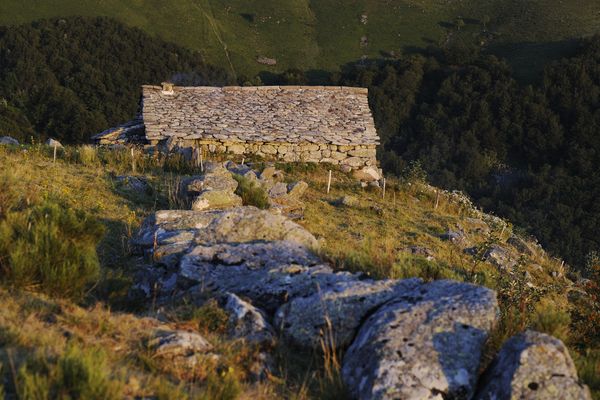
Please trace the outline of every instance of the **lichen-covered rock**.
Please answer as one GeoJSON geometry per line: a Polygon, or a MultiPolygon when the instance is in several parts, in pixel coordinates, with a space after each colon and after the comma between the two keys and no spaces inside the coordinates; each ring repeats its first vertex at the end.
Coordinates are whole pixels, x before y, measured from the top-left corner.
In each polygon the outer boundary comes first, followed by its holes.
{"type": "Polygon", "coordinates": [[[153,338],[148,342],[148,346],[153,350],[155,355],[163,357],[167,357],[171,358],[179,356],[188,356],[201,353],[207,353],[213,349],[212,345],[203,337],[198,333],[179,330],[172,331],[164,330],[160,330],[155,333],[153,338]]]}
{"type": "Polygon", "coordinates": [[[352,174],[355,179],[366,182],[377,181],[381,179],[381,175],[380,175],[378,170],[374,167],[363,167],[365,168],[355,170],[352,174]]]}
{"type": "Polygon", "coordinates": [[[283,182],[277,182],[269,189],[268,193],[269,197],[273,198],[277,198],[282,197],[287,195],[288,190],[287,186],[288,185],[283,182]]]}
{"type": "Polygon", "coordinates": [[[469,284],[450,281],[437,281],[416,288],[379,308],[362,326],[343,359],[343,379],[354,397],[361,399],[417,399],[470,398],[474,391],[483,346],[497,318],[498,308],[495,293],[488,289],[469,284]]]}
{"type": "Polygon", "coordinates": [[[1,137],[0,138],[0,145],[11,145],[18,146],[19,144],[18,140],[15,139],[9,136],[3,136],[1,137]]]}
{"type": "Polygon", "coordinates": [[[116,179],[119,184],[125,189],[132,192],[136,192],[142,194],[144,194],[151,191],[151,187],[145,178],[132,176],[117,176],[116,179]]]}
{"type": "Polygon", "coordinates": [[[191,208],[192,210],[199,211],[230,208],[235,207],[242,206],[242,198],[229,190],[204,190],[193,200],[191,208]]]}
{"type": "Polygon", "coordinates": [[[243,206],[224,210],[212,211],[199,211],[169,210],[159,211],[145,220],[139,232],[132,240],[132,244],[137,248],[145,249],[152,248],[178,236],[180,231],[187,231],[185,243],[208,244],[233,242],[240,243],[254,241],[284,240],[294,242],[312,248],[316,248],[318,243],[314,236],[297,224],[282,216],[273,214],[268,211],[249,206],[243,206]],[[193,237],[188,240],[189,234],[193,237]]]}
{"type": "Polygon", "coordinates": [[[227,191],[234,192],[239,184],[237,182],[233,177],[232,173],[219,164],[207,164],[205,174],[187,179],[182,182],[183,193],[188,196],[192,196],[197,195],[205,191],[227,191]]]}
{"type": "Polygon", "coordinates": [[[476,399],[481,400],[508,400],[512,399],[535,400],[586,400],[591,399],[589,388],[579,383],[575,367],[567,349],[561,341],[548,335],[529,330],[512,338],[507,341],[494,361],[483,376],[476,399]]]}
{"type": "Polygon", "coordinates": [[[330,267],[318,263],[319,259],[301,245],[285,241],[273,241],[233,244],[225,243],[213,245],[198,245],[181,259],[179,275],[204,290],[219,292],[230,292],[250,299],[252,303],[270,313],[289,299],[299,296],[309,296],[320,288],[326,289],[338,281],[352,279],[350,274],[344,273],[334,274],[330,267]]]}
{"type": "Polygon", "coordinates": [[[241,339],[265,347],[271,346],[274,342],[274,332],[272,327],[267,321],[264,313],[248,302],[243,300],[236,295],[228,292],[225,296],[224,309],[230,314],[229,323],[229,335],[234,338],[241,339]]]}
{"type": "Polygon", "coordinates": [[[288,189],[287,197],[291,199],[299,200],[304,194],[308,188],[308,184],[303,181],[299,181],[288,185],[287,189],[288,189]]]}
{"type": "Polygon", "coordinates": [[[377,281],[365,280],[340,281],[327,290],[321,290],[308,297],[298,297],[285,304],[277,311],[275,325],[282,330],[286,338],[298,346],[317,348],[320,344],[321,338],[326,334],[334,339],[336,346],[344,348],[350,344],[365,316],[381,305],[396,296],[413,290],[422,283],[418,278],[400,281],[388,280],[377,281]]]}

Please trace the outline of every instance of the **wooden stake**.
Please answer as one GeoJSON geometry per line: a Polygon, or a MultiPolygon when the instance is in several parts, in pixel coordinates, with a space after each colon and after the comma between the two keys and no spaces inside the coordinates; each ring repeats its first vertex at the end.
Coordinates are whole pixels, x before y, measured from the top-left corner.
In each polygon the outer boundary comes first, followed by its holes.
{"type": "Polygon", "coordinates": [[[135,173],[136,171],[135,156],[133,146],[131,149],[132,165],[132,172],[135,173]]]}
{"type": "Polygon", "coordinates": [[[57,144],[54,144],[53,155],[53,163],[57,162],[56,161],[57,153],[57,144]]]}
{"type": "Polygon", "coordinates": [[[393,204],[395,207],[396,203],[396,191],[394,188],[393,193],[393,204]]]}
{"type": "Polygon", "coordinates": [[[204,171],[203,164],[203,153],[201,148],[199,153],[200,159],[200,167],[202,173],[204,171]]]}
{"type": "Polygon", "coordinates": [[[385,199],[386,185],[386,180],[387,179],[383,178],[383,184],[382,199],[385,199]]]}
{"type": "Polygon", "coordinates": [[[241,163],[241,165],[244,165],[245,159],[245,157],[243,157],[241,163]]]}
{"type": "Polygon", "coordinates": [[[330,169],[328,175],[327,193],[328,195],[330,191],[330,189],[332,176],[332,172],[330,169]]]}
{"type": "Polygon", "coordinates": [[[436,191],[437,195],[436,196],[436,200],[435,204],[434,209],[437,209],[439,204],[440,194],[440,192],[438,191],[436,191]]]}

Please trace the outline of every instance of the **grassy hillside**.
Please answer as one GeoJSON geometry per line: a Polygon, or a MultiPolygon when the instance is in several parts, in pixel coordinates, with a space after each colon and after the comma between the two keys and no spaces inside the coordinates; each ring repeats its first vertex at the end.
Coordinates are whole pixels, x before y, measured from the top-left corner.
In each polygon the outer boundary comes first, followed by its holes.
{"type": "MultiPolygon", "coordinates": [[[[48,289],[38,283],[18,290],[3,278],[0,299],[4,305],[0,313],[0,370],[6,376],[4,390],[7,394],[27,390],[36,384],[42,390],[71,390],[69,385],[76,384],[80,390],[107,391],[135,396],[155,396],[160,399],[209,399],[214,398],[293,399],[336,398],[336,381],[325,373],[327,365],[321,354],[292,354],[282,343],[275,350],[277,364],[273,376],[261,384],[252,384],[248,376],[254,350],[222,336],[223,312],[210,301],[199,307],[189,305],[155,308],[152,304],[132,303],[124,296],[131,281],[131,267],[137,260],[129,255],[128,241],[144,217],[156,210],[177,207],[172,194],[183,176],[195,172],[181,158],[159,161],[136,152],[136,172],[132,172],[130,152],[97,150],[89,146],[69,147],[59,152],[57,163],[52,163],[52,149],[42,146],[11,148],[0,146],[0,165],[14,165],[13,169],[0,171],[0,229],[19,221],[16,217],[42,201],[52,201],[105,226],[106,234],[97,246],[101,272],[83,300],[59,299],[40,294],[48,289]],[[224,357],[215,365],[208,363],[193,371],[181,370],[162,360],[146,343],[157,328],[166,329],[191,329],[204,335],[224,357]],[[141,192],[127,189],[115,176],[131,173],[149,181],[149,189],[141,192]],[[71,382],[60,379],[63,369],[72,364],[84,373],[79,376],[89,380],[71,382]]],[[[597,377],[600,361],[597,348],[589,345],[576,352],[580,333],[570,315],[575,304],[568,301],[566,294],[575,291],[560,260],[549,257],[542,249],[527,241],[530,254],[523,253],[519,260],[519,273],[512,277],[478,255],[493,245],[510,246],[506,240],[514,231],[510,224],[482,214],[460,196],[439,190],[423,183],[416,174],[400,181],[389,180],[385,199],[379,190],[361,188],[346,174],[334,169],[331,192],[327,194],[327,165],[282,165],[287,181],[302,179],[310,184],[304,199],[304,218],[299,222],[319,239],[323,256],[339,268],[365,272],[373,276],[399,278],[419,276],[427,280],[449,278],[481,284],[497,289],[502,311],[501,322],[489,343],[488,358],[507,337],[528,326],[556,335],[570,344],[582,378],[597,392],[600,388],[597,377]],[[440,236],[449,230],[460,230],[478,253],[474,256],[465,253],[455,243],[440,236]],[[355,196],[356,204],[345,208],[335,204],[336,200],[347,195],[355,196]],[[409,250],[413,245],[426,250],[426,254],[415,254],[409,250]]],[[[5,258],[0,240],[0,265],[5,258]]],[[[27,230],[38,229],[29,223],[27,230]]]]}
{"type": "Polygon", "coordinates": [[[0,5],[0,24],[19,24],[42,18],[78,15],[93,16],[109,16],[186,47],[201,51],[211,63],[229,68],[239,74],[252,76],[261,71],[277,72],[290,68],[332,70],[347,62],[357,60],[363,56],[379,57],[383,54],[399,54],[433,43],[443,43],[458,30],[455,23],[460,16],[465,24],[460,33],[470,37],[479,35],[485,29],[492,33],[491,49],[507,57],[524,71],[565,53],[564,40],[596,33],[600,28],[600,5],[594,0],[571,2],[556,0],[466,0],[461,2],[433,0],[289,0],[284,2],[271,0],[175,0],[168,3],[156,0],[127,0],[83,1],[4,0],[0,5]],[[255,62],[258,56],[277,58],[277,65],[270,67],[255,62]]]}

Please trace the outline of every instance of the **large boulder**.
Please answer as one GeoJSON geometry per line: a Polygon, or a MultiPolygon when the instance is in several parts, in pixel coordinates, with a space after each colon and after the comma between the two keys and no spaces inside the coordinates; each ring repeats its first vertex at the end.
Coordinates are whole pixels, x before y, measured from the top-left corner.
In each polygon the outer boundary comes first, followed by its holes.
{"type": "Polygon", "coordinates": [[[244,206],[223,210],[203,211],[169,210],[158,211],[143,222],[140,231],[132,240],[132,244],[138,249],[152,249],[166,243],[172,244],[175,238],[181,238],[176,240],[179,245],[190,244],[240,243],[255,241],[285,240],[297,243],[307,247],[316,248],[318,243],[314,236],[297,224],[284,217],[250,206],[244,206]]]}
{"type": "Polygon", "coordinates": [[[301,245],[287,241],[269,241],[271,242],[233,243],[225,243],[209,245],[199,245],[195,247],[181,259],[179,271],[183,286],[187,280],[189,286],[194,286],[200,289],[223,293],[228,292],[248,298],[256,305],[270,313],[274,312],[280,305],[297,296],[309,296],[320,288],[326,289],[338,281],[352,279],[350,274],[344,273],[335,274],[328,266],[320,264],[318,258],[301,245]]]}
{"type": "Polygon", "coordinates": [[[242,198],[229,190],[203,190],[192,202],[191,209],[195,211],[201,211],[219,209],[224,209],[242,206],[242,198]]]}
{"type": "Polygon", "coordinates": [[[546,334],[529,330],[514,337],[507,341],[496,358],[483,376],[476,398],[480,400],[508,400],[512,399],[535,400],[552,400],[556,399],[569,400],[585,400],[592,399],[589,390],[586,386],[579,383],[575,366],[567,349],[561,341],[546,334]]]}
{"type": "Polygon", "coordinates": [[[18,146],[19,144],[18,140],[15,139],[9,136],[3,136],[1,137],[0,138],[0,145],[11,145],[18,146]]]}
{"type": "Polygon", "coordinates": [[[282,330],[286,338],[299,346],[317,348],[320,344],[322,338],[326,335],[333,339],[337,347],[344,348],[350,344],[365,317],[382,304],[397,296],[413,290],[422,283],[419,279],[410,279],[401,281],[387,280],[380,281],[360,280],[340,281],[327,290],[321,290],[308,297],[298,297],[285,304],[277,311],[275,325],[282,330]]]}
{"type": "Polygon", "coordinates": [[[469,284],[450,281],[437,281],[416,288],[379,308],[362,326],[344,358],[342,374],[347,387],[356,399],[444,399],[448,398],[467,399],[473,395],[477,378],[481,354],[488,335],[497,319],[498,311],[496,296],[492,290],[469,284]]]}
{"type": "Polygon", "coordinates": [[[233,174],[220,164],[207,164],[204,175],[196,176],[187,179],[182,182],[182,192],[189,196],[197,195],[205,191],[227,191],[234,192],[238,185],[237,181],[233,178],[233,174]]]}

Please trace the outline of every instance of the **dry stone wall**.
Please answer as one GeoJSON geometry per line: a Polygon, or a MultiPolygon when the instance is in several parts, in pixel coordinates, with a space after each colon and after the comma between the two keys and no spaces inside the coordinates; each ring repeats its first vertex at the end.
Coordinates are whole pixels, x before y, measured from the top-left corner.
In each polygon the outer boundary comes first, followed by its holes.
{"type": "Polygon", "coordinates": [[[367,98],[367,89],[344,87],[269,86],[265,87],[199,87],[143,86],[143,118],[147,140],[154,145],[168,142],[169,147],[202,147],[203,151],[214,153],[253,154],[266,158],[287,161],[327,162],[357,167],[376,164],[375,148],[379,142],[367,98]]]}

